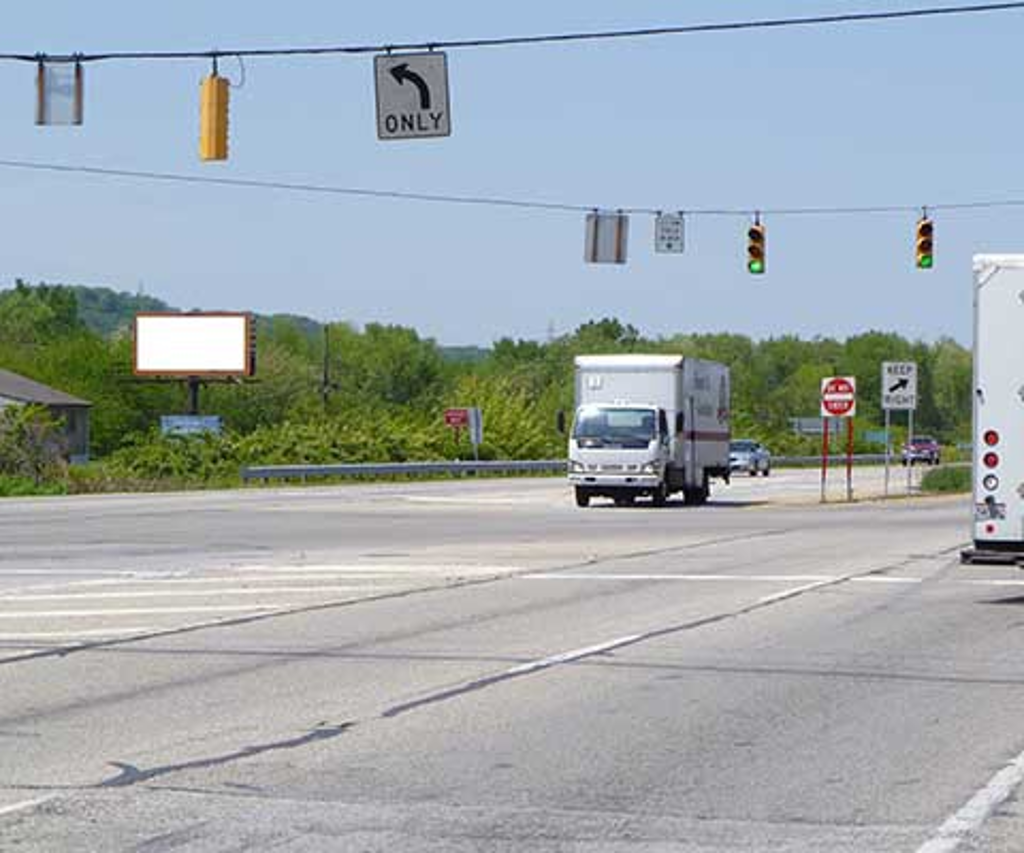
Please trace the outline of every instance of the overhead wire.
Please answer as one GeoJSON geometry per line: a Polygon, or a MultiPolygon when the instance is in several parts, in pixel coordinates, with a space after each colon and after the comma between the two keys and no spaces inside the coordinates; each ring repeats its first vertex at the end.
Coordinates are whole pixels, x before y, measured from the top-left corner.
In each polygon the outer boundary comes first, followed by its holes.
{"type": "Polygon", "coordinates": [[[9,159],[0,159],[0,168],[90,176],[94,177],[195,185],[203,185],[429,203],[513,208],[543,211],[585,213],[601,211],[654,216],[669,211],[682,213],[688,217],[750,217],[756,214],[775,217],[920,213],[923,206],[929,211],[948,211],[1024,207],[1024,198],[983,199],[912,204],[857,206],[730,207],[636,206],[595,205],[483,195],[437,193],[331,185],[327,184],[210,176],[148,170],[137,170],[9,159]]]}
{"type": "Polygon", "coordinates": [[[813,27],[980,14],[1010,11],[1024,11],[1024,0],[1017,2],[996,2],[804,16],[701,23],[696,24],[483,38],[437,40],[369,44],[199,50],[82,52],[70,54],[20,53],[0,53],[0,61],[47,62],[78,62],[210,59],[233,56],[249,58],[342,55],[357,55],[426,50],[488,48],[618,40],[800,27],[813,27]]]}

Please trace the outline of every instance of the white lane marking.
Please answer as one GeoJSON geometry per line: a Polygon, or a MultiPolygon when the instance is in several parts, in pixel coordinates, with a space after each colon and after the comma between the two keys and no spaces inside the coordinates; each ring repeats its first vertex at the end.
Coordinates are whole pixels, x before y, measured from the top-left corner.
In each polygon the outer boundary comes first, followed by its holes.
{"type": "Polygon", "coordinates": [[[54,799],[58,795],[52,794],[42,797],[23,801],[6,806],[0,807],[0,817],[9,815],[36,807],[54,799]]]}
{"type": "Polygon", "coordinates": [[[209,605],[185,607],[108,609],[104,610],[72,610],[0,612],[0,619],[33,619],[84,617],[135,615],[174,614],[208,612],[267,611],[280,609],[278,605],[209,605]]]}
{"type": "MultiPolygon", "coordinates": [[[[653,581],[699,581],[722,582],[747,582],[751,581],[772,582],[825,582],[842,580],[844,576],[821,575],[728,575],[706,574],[633,574],[561,573],[537,573],[522,576],[528,580],[576,580],[653,581]]],[[[847,579],[854,583],[872,583],[917,584],[923,581],[919,578],[880,576],[869,575],[847,579]]]]}
{"type": "Polygon", "coordinates": [[[27,576],[50,575],[59,577],[68,576],[77,576],[81,575],[88,576],[106,575],[111,576],[126,576],[132,574],[128,571],[116,570],[73,570],[46,568],[32,569],[16,569],[0,568],[0,576],[27,576]]]}
{"type": "Polygon", "coordinates": [[[575,573],[557,573],[535,573],[522,576],[528,580],[613,580],[620,581],[631,580],[730,581],[800,582],[805,581],[829,581],[838,580],[840,576],[820,575],[752,575],[680,574],[649,574],[575,573]]]}
{"type": "Polygon", "coordinates": [[[350,580],[356,583],[371,581],[378,575],[383,578],[395,577],[393,573],[363,573],[339,572],[334,575],[324,572],[314,574],[290,573],[277,575],[261,573],[254,577],[243,575],[221,574],[201,577],[184,575],[170,577],[157,577],[139,576],[98,579],[35,587],[30,589],[65,588],[92,588],[124,585],[134,583],[143,583],[148,587],[258,582],[267,583],[282,581],[334,581],[350,580]]]}
{"type": "Polygon", "coordinates": [[[76,631],[41,632],[12,633],[0,632],[0,641],[8,642],[15,641],[61,639],[67,639],[97,637],[108,637],[149,633],[157,629],[152,626],[129,627],[102,629],[88,629],[76,631]]]}
{"type": "Polygon", "coordinates": [[[824,580],[806,584],[788,589],[777,593],[762,597],[757,600],[757,605],[764,605],[784,600],[789,598],[798,596],[804,593],[819,588],[833,585],[844,579],[835,577],[834,579],[824,580]]]}
{"type": "Polygon", "coordinates": [[[335,592],[349,592],[359,590],[377,591],[395,588],[394,585],[355,586],[351,585],[332,586],[277,587],[232,587],[192,590],[166,590],[106,591],[102,592],[82,591],[60,594],[56,593],[17,595],[0,595],[0,606],[10,603],[67,600],[83,601],[101,599],[124,599],[165,597],[169,598],[222,595],[231,596],[264,595],[279,593],[297,594],[335,592]]]}
{"type": "Polygon", "coordinates": [[[532,661],[510,668],[503,673],[504,676],[512,676],[524,674],[553,666],[558,664],[571,662],[575,660],[608,651],[637,641],[645,635],[634,634],[586,647],[560,653],[544,658],[532,661]]]}
{"type": "Polygon", "coordinates": [[[968,585],[991,586],[1024,586],[1024,580],[997,579],[981,580],[966,580],[961,582],[968,585]]]}
{"type": "MultiPolygon", "coordinates": [[[[364,573],[375,575],[396,574],[420,574],[424,573],[447,574],[486,574],[507,573],[521,571],[522,567],[504,565],[439,563],[435,564],[364,564],[305,564],[292,566],[296,572],[313,573],[359,574],[364,573]]],[[[240,573],[285,572],[289,571],[289,566],[256,564],[232,567],[232,571],[240,573]]]]}
{"type": "Polygon", "coordinates": [[[976,832],[1003,802],[1013,795],[1024,779],[1024,751],[1011,762],[995,774],[990,781],[953,815],[944,822],[930,839],[917,849],[916,853],[952,853],[971,835],[976,832]]]}

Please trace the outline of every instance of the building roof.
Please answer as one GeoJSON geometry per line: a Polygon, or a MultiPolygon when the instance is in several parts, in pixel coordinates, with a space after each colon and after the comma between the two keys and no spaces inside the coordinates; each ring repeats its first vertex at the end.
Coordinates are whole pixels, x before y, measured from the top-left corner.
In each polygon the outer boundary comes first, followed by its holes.
{"type": "Polygon", "coordinates": [[[23,403],[32,403],[49,406],[88,407],[91,403],[9,371],[0,369],[0,396],[23,403]]]}

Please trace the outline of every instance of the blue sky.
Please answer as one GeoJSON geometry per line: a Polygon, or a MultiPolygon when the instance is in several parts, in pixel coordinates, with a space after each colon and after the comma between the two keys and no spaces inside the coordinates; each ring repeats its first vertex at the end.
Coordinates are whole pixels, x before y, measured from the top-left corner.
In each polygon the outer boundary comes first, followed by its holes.
{"type": "MultiPolygon", "coordinates": [[[[232,91],[230,160],[204,164],[197,158],[198,82],[209,69],[204,61],[99,63],[86,66],[86,124],[78,129],[33,125],[34,69],[30,64],[0,63],[0,159],[433,193],[495,196],[606,207],[767,209],[800,206],[912,205],[1022,197],[1019,45],[1024,13],[566,45],[449,51],[453,136],[442,140],[383,142],[376,140],[372,57],[248,59],[244,87],[232,91]]],[[[301,313],[323,320],[399,323],[446,344],[485,344],[502,337],[540,339],[612,315],[650,335],[726,331],[752,335],[846,336],[877,328],[931,341],[943,335],[971,343],[971,254],[1024,251],[1024,208],[936,213],[936,269],[926,274],[913,269],[913,213],[768,218],[768,274],[756,278],[745,273],[744,218],[690,216],[684,256],[654,255],[651,216],[632,217],[628,265],[617,267],[583,264],[583,214],[453,206],[192,185],[182,186],[2,169],[0,287],[16,279],[96,285],[149,293],[180,307],[301,313]]],[[[200,3],[58,2],[11,5],[0,38],[0,52],[37,53],[232,48],[401,42],[651,26],[919,6],[922,2],[713,2],[417,3],[200,3]]],[[[237,62],[223,61],[221,71],[237,79],[237,62]]]]}

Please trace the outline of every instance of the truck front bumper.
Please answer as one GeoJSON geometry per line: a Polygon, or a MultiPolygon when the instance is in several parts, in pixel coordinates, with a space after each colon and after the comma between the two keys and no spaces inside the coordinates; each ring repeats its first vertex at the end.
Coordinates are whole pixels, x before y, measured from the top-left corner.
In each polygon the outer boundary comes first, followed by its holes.
{"type": "Polygon", "coordinates": [[[655,474],[632,473],[628,474],[576,473],[571,473],[568,478],[571,486],[591,488],[597,491],[604,489],[625,490],[631,489],[642,490],[649,490],[657,488],[663,479],[655,474]]]}

